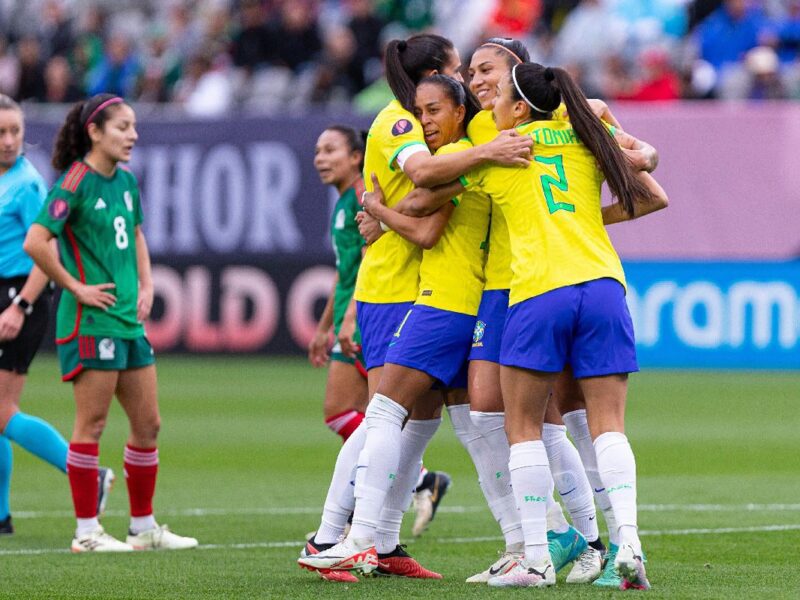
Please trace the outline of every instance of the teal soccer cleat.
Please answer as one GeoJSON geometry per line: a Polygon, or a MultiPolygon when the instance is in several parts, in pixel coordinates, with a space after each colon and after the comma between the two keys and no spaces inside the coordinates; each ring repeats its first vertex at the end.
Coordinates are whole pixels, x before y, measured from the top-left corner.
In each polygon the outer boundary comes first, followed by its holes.
{"type": "Polygon", "coordinates": [[[549,550],[556,573],[558,572],[571,562],[578,558],[581,554],[588,546],[587,542],[583,535],[571,526],[565,533],[558,534],[553,531],[548,531],[547,534],[549,550]]]}

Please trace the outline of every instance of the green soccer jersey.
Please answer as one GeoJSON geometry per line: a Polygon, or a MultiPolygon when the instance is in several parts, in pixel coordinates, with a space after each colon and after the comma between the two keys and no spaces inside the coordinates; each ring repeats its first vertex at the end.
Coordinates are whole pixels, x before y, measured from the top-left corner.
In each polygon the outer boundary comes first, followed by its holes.
{"type": "Polygon", "coordinates": [[[338,280],[334,294],[334,329],[337,334],[348,305],[353,295],[359,267],[362,257],[362,248],[365,242],[358,230],[358,226],[355,218],[360,209],[359,198],[359,190],[364,191],[363,182],[359,179],[354,187],[350,187],[341,195],[336,204],[333,212],[331,228],[331,235],[336,261],[338,280]]]}
{"type": "Polygon", "coordinates": [[[36,222],[48,229],[58,238],[62,263],[68,272],[77,279],[87,284],[115,283],[115,288],[107,290],[116,297],[116,303],[106,311],[95,307],[79,305],[73,295],[66,292],[62,294],[57,313],[57,342],[63,343],[77,335],[102,336],[130,339],[144,335],[144,326],[137,320],[138,274],[134,230],[143,220],[137,183],[133,174],[122,168],[117,168],[113,176],[108,178],[98,174],[81,161],[76,161],[55,183],[36,222]]]}

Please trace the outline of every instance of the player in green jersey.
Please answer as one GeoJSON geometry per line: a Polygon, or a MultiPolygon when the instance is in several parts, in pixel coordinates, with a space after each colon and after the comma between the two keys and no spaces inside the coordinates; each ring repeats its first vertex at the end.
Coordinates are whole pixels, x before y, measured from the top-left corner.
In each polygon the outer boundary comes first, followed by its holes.
{"type": "Polygon", "coordinates": [[[120,98],[109,94],[101,94],[73,106],[59,132],[51,162],[62,173],[51,190],[41,212],[27,234],[24,247],[41,269],[63,289],[57,315],[56,340],[64,381],[72,381],[76,407],[76,418],[67,456],[67,468],[77,520],[77,530],[71,546],[73,552],[115,552],[150,549],[183,549],[197,546],[197,539],[176,535],[154,520],[152,505],[158,467],[157,435],[160,427],[154,355],[142,325],[152,308],[153,294],[150,260],[142,228],[142,211],[136,178],[118,163],[128,161],[137,138],[134,110],[120,98]],[[99,441],[115,394],[129,418],[130,431],[124,453],[124,464],[132,519],[125,544],[105,533],[97,518],[98,468],[99,441]],[[59,242],[61,261],[49,243],[54,236],[59,242]]]}
{"type": "Polygon", "coordinates": [[[330,361],[323,412],[326,424],[346,441],[363,419],[368,399],[365,369],[360,351],[360,335],[355,322],[355,311],[349,311],[364,245],[355,218],[360,209],[359,199],[364,190],[361,174],[364,151],[364,140],[360,133],[348,127],[333,125],[322,132],[316,144],[314,164],[323,183],[334,186],[340,195],[333,210],[331,226],[331,237],[336,258],[336,273],[334,286],[327,302],[314,337],[309,346],[309,360],[315,367],[322,367],[330,361]],[[336,340],[330,348],[331,327],[336,340]]]}

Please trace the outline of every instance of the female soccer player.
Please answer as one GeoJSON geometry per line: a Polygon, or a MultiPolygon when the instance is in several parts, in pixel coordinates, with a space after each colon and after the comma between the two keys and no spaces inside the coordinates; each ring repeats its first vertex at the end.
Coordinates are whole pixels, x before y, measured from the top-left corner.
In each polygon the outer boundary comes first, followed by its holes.
{"type": "MultiPolygon", "coordinates": [[[[352,128],[334,125],[322,132],[316,144],[314,164],[323,183],[334,186],[340,195],[333,210],[331,229],[331,237],[336,258],[336,273],[334,287],[327,302],[314,337],[309,345],[309,360],[313,366],[322,367],[330,361],[323,412],[326,424],[346,441],[362,421],[368,400],[365,369],[361,355],[353,358],[344,354],[337,340],[329,353],[330,329],[338,337],[351,301],[364,244],[355,219],[360,207],[359,200],[364,189],[361,173],[364,151],[364,141],[361,134],[352,128]]],[[[346,338],[360,339],[353,314],[344,325],[346,338]]]]}
{"type": "MultiPolygon", "coordinates": [[[[9,504],[10,481],[12,466],[12,450],[9,441],[13,441],[66,474],[67,444],[63,436],[48,423],[38,418],[19,411],[19,403],[28,370],[47,328],[50,304],[47,288],[48,278],[23,251],[23,243],[27,231],[39,212],[47,194],[45,182],[30,162],[21,154],[24,138],[24,116],[18,104],[5,95],[0,95],[0,341],[0,481],[0,534],[14,533],[9,504]]],[[[114,475],[110,469],[101,469],[98,510],[102,511],[114,475]]]]}
{"type": "Polygon", "coordinates": [[[129,160],[137,138],[134,110],[119,97],[102,93],[76,105],[69,112],[56,140],[52,165],[63,174],[54,185],[41,212],[27,234],[24,247],[42,271],[63,288],[57,316],[57,345],[63,380],[72,382],[76,406],[76,419],[67,457],[67,468],[78,525],[71,547],[73,552],[118,552],[149,549],[179,549],[197,547],[197,539],[175,535],[154,519],[152,505],[158,467],[157,435],[160,425],[153,351],[141,325],[151,311],[153,292],[149,255],[141,226],[142,212],[137,183],[133,175],[118,164],[129,160]],[[130,528],[125,544],[106,534],[97,517],[97,487],[99,442],[114,394],[129,417],[130,432],[123,456],[131,510],[130,528]],[[49,242],[54,236],[59,241],[61,262],[49,242]]]}
{"type": "Polygon", "coordinates": [[[621,541],[615,564],[623,578],[623,587],[648,588],[637,531],[635,461],[623,431],[627,374],[637,370],[631,319],[626,306],[623,269],[603,226],[600,191],[604,178],[627,215],[634,216],[637,203],[667,196],[649,174],[634,171],[607,127],[593,114],[581,92],[565,71],[528,63],[518,65],[501,81],[493,111],[498,128],[514,127],[535,140],[535,164],[524,170],[492,169],[475,175],[475,182],[501,208],[509,230],[512,272],[509,305],[500,351],[502,394],[506,411],[506,428],[511,446],[509,468],[525,534],[525,559],[507,574],[488,581],[491,586],[543,586],[555,584],[555,574],[548,550],[545,522],[545,501],[553,486],[546,452],[541,440],[545,408],[555,376],[570,364],[586,398],[588,422],[594,441],[600,475],[607,490],[621,541]],[[563,99],[571,121],[550,120],[563,99]]]}
{"type": "MultiPolygon", "coordinates": [[[[437,35],[423,34],[405,40],[394,40],[388,44],[385,57],[387,80],[396,98],[376,117],[370,129],[365,156],[365,173],[375,173],[384,188],[388,205],[393,206],[416,185],[431,186],[453,180],[477,165],[494,162],[510,165],[528,163],[530,142],[514,134],[506,134],[481,148],[470,148],[456,154],[431,156],[420,125],[413,113],[416,85],[423,77],[439,73],[459,77],[460,57],[450,41],[437,35]]],[[[386,352],[393,335],[418,294],[420,251],[418,247],[390,231],[369,247],[360,267],[355,294],[370,392],[374,393],[380,380],[386,352]]],[[[373,447],[364,447],[368,429],[375,434],[375,425],[387,410],[395,415],[406,409],[393,410],[379,403],[370,403],[364,425],[343,447],[338,459],[332,489],[339,478],[349,476],[352,469],[339,467],[343,464],[353,465],[360,454],[359,464],[364,465],[370,456],[379,456],[383,440],[373,437],[373,447]],[[369,426],[371,410],[373,426],[369,426]]],[[[428,401],[419,402],[403,430],[403,436],[416,450],[403,459],[419,465],[422,451],[438,427],[437,395],[431,395],[428,401]]],[[[347,506],[329,507],[330,492],[321,525],[314,541],[330,548],[341,534],[350,512],[347,506]]],[[[380,501],[370,502],[359,523],[354,515],[353,525],[356,531],[375,531],[387,489],[379,489],[380,501]]],[[[372,496],[374,486],[359,472],[356,482],[356,498],[372,496]]],[[[391,496],[386,510],[405,510],[405,493],[391,496]]],[[[374,569],[378,559],[373,551],[364,555],[364,570],[374,569]]],[[[313,557],[300,556],[300,563],[313,567],[313,557]]],[[[417,571],[416,563],[402,572],[417,571]]],[[[371,190],[372,182],[368,179],[365,186],[371,190]]]]}

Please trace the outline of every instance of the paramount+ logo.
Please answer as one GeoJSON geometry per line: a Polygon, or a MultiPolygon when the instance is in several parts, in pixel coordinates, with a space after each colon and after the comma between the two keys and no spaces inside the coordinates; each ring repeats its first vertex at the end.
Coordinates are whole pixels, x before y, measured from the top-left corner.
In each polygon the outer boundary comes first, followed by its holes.
{"type": "Polygon", "coordinates": [[[726,285],[700,279],[679,285],[676,281],[667,279],[654,282],[647,287],[630,285],[627,298],[633,320],[638,346],[643,347],[654,347],[669,341],[664,338],[674,338],[686,346],[695,349],[771,349],[787,351],[797,348],[800,337],[800,300],[797,289],[787,281],[739,281],[726,285]]]}

